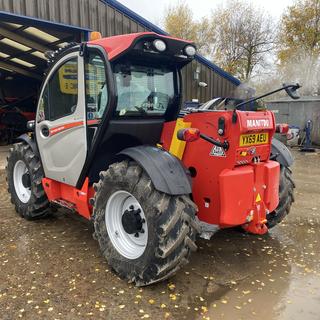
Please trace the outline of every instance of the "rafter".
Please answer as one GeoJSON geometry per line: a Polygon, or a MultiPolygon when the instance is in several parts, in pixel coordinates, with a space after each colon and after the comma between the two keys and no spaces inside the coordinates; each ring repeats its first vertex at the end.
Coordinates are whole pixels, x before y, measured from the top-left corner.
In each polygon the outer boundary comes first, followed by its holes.
{"type": "Polygon", "coordinates": [[[3,25],[0,25],[0,35],[1,35],[12,40],[17,42],[21,44],[31,48],[37,50],[41,52],[45,52],[51,49],[50,48],[50,47],[44,45],[36,41],[32,40],[28,37],[25,35],[23,36],[18,34],[3,27],[3,25]]]}
{"type": "Polygon", "coordinates": [[[15,72],[23,75],[29,77],[31,77],[38,80],[42,80],[42,76],[40,74],[36,73],[33,72],[25,69],[26,68],[19,67],[10,63],[6,62],[0,61],[0,68],[2,67],[7,70],[11,70],[15,72]]]}

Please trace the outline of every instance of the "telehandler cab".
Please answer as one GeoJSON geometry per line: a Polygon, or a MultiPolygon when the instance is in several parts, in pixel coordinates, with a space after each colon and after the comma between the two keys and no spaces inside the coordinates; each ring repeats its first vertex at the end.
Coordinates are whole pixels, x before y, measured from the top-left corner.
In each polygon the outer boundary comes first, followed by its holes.
{"type": "MultiPolygon", "coordinates": [[[[182,96],[181,69],[193,60],[196,50],[194,43],[152,33],[138,33],[94,40],[66,48],[50,55],[50,65],[41,89],[35,122],[29,122],[30,135],[21,136],[9,153],[7,168],[8,189],[17,212],[26,219],[35,219],[47,215],[53,205],[66,207],[93,221],[96,236],[103,254],[112,268],[123,278],[138,285],[147,285],[170,277],[188,262],[191,251],[196,250],[195,239],[204,224],[214,224],[222,227],[241,226],[249,232],[262,234],[281,220],[289,211],[293,198],[293,184],[289,167],[293,161],[289,151],[278,141],[272,139],[276,129],[274,114],[269,111],[247,111],[231,110],[190,113],[178,119],[182,96]]],[[[295,90],[296,86],[286,86],[287,90],[295,90]]]]}

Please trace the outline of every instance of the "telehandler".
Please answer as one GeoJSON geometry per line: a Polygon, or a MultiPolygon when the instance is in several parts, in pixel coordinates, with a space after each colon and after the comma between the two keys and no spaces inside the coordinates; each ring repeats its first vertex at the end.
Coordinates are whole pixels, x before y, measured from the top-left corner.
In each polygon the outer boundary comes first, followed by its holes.
{"type": "MultiPolygon", "coordinates": [[[[269,111],[251,111],[227,110],[190,113],[179,119],[182,96],[181,69],[193,60],[196,54],[196,46],[188,41],[148,32],[96,39],[49,54],[50,65],[42,86],[37,108],[36,120],[28,123],[30,134],[22,136],[10,151],[6,170],[9,194],[16,210],[25,219],[36,219],[46,216],[55,205],[66,207],[92,221],[102,254],[119,276],[139,286],[150,284],[169,278],[188,262],[191,252],[197,249],[195,242],[204,225],[217,225],[223,228],[241,225],[248,232],[262,234],[282,220],[289,211],[293,198],[294,185],[289,167],[292,163],[292,156],[286,147],[273,138],[276,128],[274,114],[269,111]]],[[[283,87],[293,96],[298,85],[288,85],[283,87]]]]}

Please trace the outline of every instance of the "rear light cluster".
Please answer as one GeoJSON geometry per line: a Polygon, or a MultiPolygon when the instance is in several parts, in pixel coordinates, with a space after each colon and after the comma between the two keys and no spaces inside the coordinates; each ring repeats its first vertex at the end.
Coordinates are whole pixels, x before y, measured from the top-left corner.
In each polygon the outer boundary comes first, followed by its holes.
{"type": "Polygon", "coordinates": [[[276,124],[276,133],[284,134],[288,133],[289,129],[289,125],[284,123],[280,124],[276,124]]]}
{"type": "Polygon", "coordinates": [[[187,129],[182,129],[177,132],[177,138],[180,140],[190,142],[198,140],[200,137],[200,130],[196,128],[185,128],[187,129]]]}

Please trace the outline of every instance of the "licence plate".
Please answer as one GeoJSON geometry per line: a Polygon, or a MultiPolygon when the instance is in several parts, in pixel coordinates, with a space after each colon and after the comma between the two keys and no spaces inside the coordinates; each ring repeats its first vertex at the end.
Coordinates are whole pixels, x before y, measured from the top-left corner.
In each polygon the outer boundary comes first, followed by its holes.
{"type": "Polygon", "coordinates": [[[240,138],[240,146],[247,146],[256,145],[267,144],[269,139],[268,140],[269,136],[268,133],[259,133],[255,134],[249,134],[241,135],[240,138]]]}

